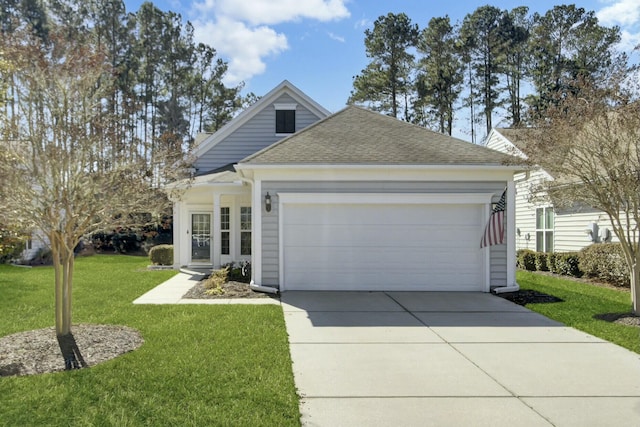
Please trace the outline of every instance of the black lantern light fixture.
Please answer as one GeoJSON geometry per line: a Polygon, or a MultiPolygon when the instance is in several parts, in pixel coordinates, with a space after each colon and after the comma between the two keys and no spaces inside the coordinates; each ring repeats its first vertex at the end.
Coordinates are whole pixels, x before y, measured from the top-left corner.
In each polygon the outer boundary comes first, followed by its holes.
{"type": "Polygon", "coordinates": [[[272,205],[271,204],[271,197],[268,191],[265,197],[265,208],[266,212],[270,212],[271,210],[272,205]]]}

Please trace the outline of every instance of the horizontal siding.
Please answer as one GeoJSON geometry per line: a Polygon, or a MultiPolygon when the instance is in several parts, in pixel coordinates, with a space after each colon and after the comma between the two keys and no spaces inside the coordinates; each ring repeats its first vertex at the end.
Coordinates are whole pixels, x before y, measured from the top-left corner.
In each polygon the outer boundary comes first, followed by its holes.
{"type": "MultiPolygon", "coordinates": [[[[205,172],[216,169],[229,164],[235,163],[256,152],[275,143],[285,136],[275,134],[275,107],[270,103],[246,123],[206,153],[196,160],[195,166],[199,172],[205,172]]],[[[304,129],[320,119],[302,105],[298,103],[296,110],[296,131],[304,129]]],[[[278,98],[274,103],[297,103],[293,98],[285,94],[278,98]]]]}
{"type": "MultiPolygon", "coordinates": [[[[370,182],[264,182],[262,184],[262,200],[268,191],[272,198],[272,211],[268,213],[263,212],[262,223],[262,284],[269,286],[279,286],[279,246],[278,237],[279,233],[278,224],[279,213],[278,208],[278,192],[323,193],[331,192],[336,193],[429,193],[433,194],[446,193],[494,193],[494,202],[498,201],[507,182],[390,182],[384,181],[370,182]]],[[[491,252],[491,286],[502,286],[506,284],[506,245],[492,247],[491,252]]]]}

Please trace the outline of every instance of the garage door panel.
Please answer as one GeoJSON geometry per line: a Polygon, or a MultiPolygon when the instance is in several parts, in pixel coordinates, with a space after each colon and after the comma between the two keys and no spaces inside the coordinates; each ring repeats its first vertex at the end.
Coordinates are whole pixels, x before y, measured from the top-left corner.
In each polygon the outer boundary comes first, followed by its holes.
{"type": "Polygon", "coordinates": [[[302,205],[290,204],[283,209],[282,245],[285,289],[416,290],[482,290],[483,260],[478,241],[481,231],[482,205],[380,205],[362,204],[302,205]]]}

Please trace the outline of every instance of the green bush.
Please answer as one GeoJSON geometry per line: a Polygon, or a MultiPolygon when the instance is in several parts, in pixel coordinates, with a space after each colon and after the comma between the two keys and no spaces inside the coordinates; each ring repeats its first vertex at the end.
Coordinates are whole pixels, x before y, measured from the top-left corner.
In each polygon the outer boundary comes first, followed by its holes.
{"type": "Polygon", "coordinates": [[[555,256],[555,264],[554,271],[558,274],[576,277],[581,277],[583,273],[580,268],[579,257],[578,252],[568,252],[564,253],[557,253],[555,256]]]}
{"type": "Polygon", "coordinates": [[[556,267],[556,263],[557,253],[548,253],[547,260],[547,262],[548,270],[553,273],[558,273],[556,267]]]}
{"type": "Polygon", "coordinates": [[[535,262],[536,270],[541,271],[549,271],[548,262],[548,254],[544,252],[536,252],[535,255],[535,262]]]}
{"type": "Polygon", "coordinates": [[[536,271],[536,259],[535,252],[531,250],[527,249],[522,249],[517,251],[517,266],[522,269],[530,271],[536,271]]]}
{"type": "Polygon", "coordinates": [[[154,265],[173,265],[173,245],[158,245],[151,248],[149,252],[149,257],[151,261],[154,265]]]}
{"type": "Polygon", "coordinates": [[[580,269],[589,277],[618,286],[629,286],[629,271],[621,247],[619,243],[600,243],[593,244],[581,250],[579,254],[580,269]]]}

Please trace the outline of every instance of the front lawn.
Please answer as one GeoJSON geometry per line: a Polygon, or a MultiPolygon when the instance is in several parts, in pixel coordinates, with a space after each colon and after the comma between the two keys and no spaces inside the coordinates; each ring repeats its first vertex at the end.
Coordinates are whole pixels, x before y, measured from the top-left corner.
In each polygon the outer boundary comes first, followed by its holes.
{"type": "MultiPolygon", "coordinates": [[[[279,425],[299,425],[298,399],[294,384],[286,332],[281,307],[272,305],[132,305],[133,300],[173,275],[173,271],[145,271],[148,259],[137,257],[100,255],[77,260],[74,284],[73,323],[87,323],[126,325],[139,330],[145,339],[143,346],[135,351],[94,367],[79,370],[25,377],[0,377],[0,426],[37,425],[108,425],[119,426],[142,425],[279,425]]],[[[0,336],[22,331],[54,326],[53,270],[48,267],[28,269],[0,265],[0,336]]]]}
{"type": "Polygon", "coordinates": [[[575,328],[619,345],[640,354],[640,328],[632,326],[622,325],[598,319],[601,315],[629,313],[631,309],[631,302],[629,292],[597,286],[561,278],[524,271],[517,271],[517,282],[523,290],[533,290],[561,298],[563,302],[532,304],[527,304],[526,307],[541,314],[575,328]]]}

